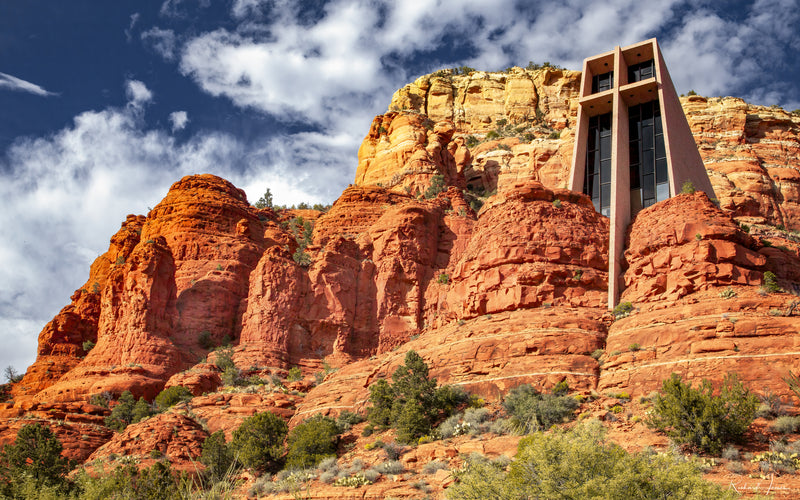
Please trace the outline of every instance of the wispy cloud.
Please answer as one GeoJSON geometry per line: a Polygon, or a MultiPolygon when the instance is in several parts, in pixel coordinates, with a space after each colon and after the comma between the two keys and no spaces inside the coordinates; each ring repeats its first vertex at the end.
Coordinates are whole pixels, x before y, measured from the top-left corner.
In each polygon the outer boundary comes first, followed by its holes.
{"type": "Polygon", "coordinates": [[[140,13],[135,13],[130,16],[130,22],[128,28],[124,30],[126,37],[126,39],[129,43],[132,39],[133,30],[138,21],[140,17],[140,13]]]}
{"type": "Polygon", "coordinates": [[[143,42],[166,60],[171,61],[175,59],[175,54],[177,42],[175,33],[171,30],[155,27],[142,32],[140,36],[143,42]]]}
{"type": "Polygon", "coordinates": [[[0,72],[0,89],[25,92],[41,96],[47,96],[58,95],[46,90],[40,86],[5,73],[0,72]]]}
{"type": "MultiPolygon", "coordinates": [[[[256,200],[269,186],[278,204],[327,203],[341,192],[350,180],[341,175],[341,165],[351,161],[350,145],[357,137],[319,137],[309,134],[260,138],[247,143],[227,133],[201,132],[180,143],[166,130],[149,128],[141,117],[154,94],[141,82],[133,80],[125,84],[129,100],[124,107],[85,112],[75,117],[72,124],[49,137],[18,139],[0,160],[0,197],[3,201],[0,222],[0,284],[0,345],[17,347],[0,351],[0,366],[12,365],[23,371],[35,358],[37,333],[69,300],[69,295],[87,279],[91,261],[107,249],[110,238],[128,213],[145,213],[163,198],[171,184],[185,175],[210,172],[226,178],[245,190],[251,200],[256,200]],[[309,165],[298,171],[295,159],[304,156],[309,165]]],[[[189,117],[175,112],[176,125],[189,117]]]]}

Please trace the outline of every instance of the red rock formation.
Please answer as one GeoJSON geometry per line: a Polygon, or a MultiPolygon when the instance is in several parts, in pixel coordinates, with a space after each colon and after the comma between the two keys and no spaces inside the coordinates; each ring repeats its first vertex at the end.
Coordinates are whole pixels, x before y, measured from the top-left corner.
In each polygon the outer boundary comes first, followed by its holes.
{"type": "Polygon", "coordinates": [[[625,273],[625,288],[621,299],[636,303],[653,300],[677,299],[695,291],[731,284],[760,285],[764,267],[767,261],[766,257],[758,253],[755,241],[740,229],[730,216],[724,213],[713,204],[704,193],[698,192],[692,195],[682,194],[643,210],[638,214],[630,229],[625,257],[629,267],[625,273]]]}
{"type": "Polygon", "coordinates": [[[624,390],[632,394],[645,394],[660,389],[662,381],[674,371],[693,381],[707,378],[718,383],[728,371],[738,373],[749,387],[757,391],[767,390],[786,397],[791,394],[783,380],[790,370],[796,370],[800,356],[800,334],[796,327],[796,318],[786,316],[790,302],[796,299],[784,293],[770,295],[759,289],[764,271],[771,268],[780,277],[794,279],[800,266],[800,259],[788,252],[773,248],[763,248],[751,237],[743,232],[730,216],[713,205],[702,192],[691,195],[681,195],[657,204],[639,213],[632,225],[629,236],[630,243],[625,255],[629,265],[625,275],[626,288],[620,300],[632,302],[638,311],[627,318],[617,320],[609,329],[603,368],[600,379],[599,389],[624,390]],[[784,258],[784,265],[772,266],[769,259],[777,253],[784,258]]]}
{"type": "Polygon", "coordinates": [[[537,183],[520,183],[493,198],[483,207],[472,236],[464,252],[452,270],[451,284],[447,292],[448,309],[458,318],[468,318],[483,314],[549,304],[597,307],[604,305],[607,287],[608,219],[597,214],[587,197],[564,190],[552,191],[537,183]]]}
{"type": "Polygon", "coordinates": [[[101,292],[105,286],[110,270],[119,262],[124,262],[129,256],[138,242],[145,217],[129,215],[119,231],[112,237],[108,251],[96,259],[91,266],[89,278],[83,287],[75,291],[71,298],[72,303],[61,310],[57,316],[47,324],[39,335],[39,344],[36,361],[28,369],[21,382],[13,386],[12,396],[19,401],[47,387],[77,365],[85,355],[84,342],[96,343],[100,312],[101,292]]]}
{"type": "Polygon", "coordinates": [[[443,384],[459,384],[467,390],[493,401],[519,384],[530,383],[541,389],[548,388],[565,379],[571,388],[587,391],[595,387],[599,371],[598,363],[589,354],[602,347],[605,336],[605,326],[602,319],[606,312],[604,308],[539,307],[481,316],[467,320],[453,321],[438,328],[425,330],[418,338],[405,343],[401,348],[378,357],[350,363],[327,377],[322,384],[311,390],[298,408],[292,421],[292,425],[314,413],[337,414],[344,410],[357,411],[365,408],[369,394],[368,387],[379,378],[390,378],[395,369],[401,364],[407,350],[415,350],[427,361],[433,377],[443,384]]]}
{"type": "Polygon", "coordinates": [[[683,100],[684,108],[717,196],[722,207],[738,217],[747,217],[753,220],[783,225],[800,231],[800,169],[796,160],[800,155],[800,117],[794,116],[779,108],[751,105],[738,98],[707,98],[699,96],[691,96],[683,100]]]}
{"type": "Polygon", "coordinates": [[[37,404],[27,405],[25,416],[21,418],[5,418],[0,421],[0,446],[14,442],[17,432],[25,425],[36,423],[50,427],[63,446],[62,456],[78,462],[84,461],[100,446],[111,438],[114,432],[102,426],[104,417],[108,413],[107,409],[85,403],[71,403],[37,404]]]}
{"type": "Polygon", "coordinates": [[[203,440],[209,435],[198,423],[191,418],[174,411],[159,414],[134,424],[129,425],[122,433],[115,433],[113,438],[93,452],[87,460],[107,459],[113,454],[119,456],[128,456],[147,461],[148,459],[165,457],[171,462],[183,464],[198,460],[202,451],[203,440]],[[153,450],[158,453],[152,454],[153,450]]]}
{"type": "MultiPolygon", "coordinates": [[[[464,175],[466,183],[478,191],[501,191],[522,180],[536,179],[552,189],[566,186],[571,160],[574,136],[572,132],[580,73],[549,69],[530,71],[514,68],[506,73],[473,72],[468,75],[455,75],[448,71],[422,77],[396,92],[389,107],[390,112],[377,117],[360,150],[356,185],[379,184],[393,189],[412,188],[415,193],[426,188],[431,175],[447,169],[424,152],[433,122],[452,122],[456,130],[446,147],[454,158],[457,172],[464,175]],[[466,138],[483,141],[467,148],[466,138]]],[[[765,222],[800,230],[800,169],[796,163],[800,152],[800,118],[779,108],[750,105],[737,98],[710,98],[691,96],[682,98],[682,103],[716,193],[723,209],[752,222],[765,222]]]]}

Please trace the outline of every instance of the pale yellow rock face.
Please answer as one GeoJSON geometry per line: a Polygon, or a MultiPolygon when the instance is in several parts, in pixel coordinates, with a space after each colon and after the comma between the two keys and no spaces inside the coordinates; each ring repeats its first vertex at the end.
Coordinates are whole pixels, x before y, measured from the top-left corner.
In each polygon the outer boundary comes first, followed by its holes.
{"type": "MultiPolygon", "coordinates": [[[[377,116],[360,150],[356,181],[358,185],[378,184],[396,191],[423,194],[436,174],[444,176],[446,184],[462,188],[469,187],[485,193],[500,192],[520,181],[537,180],[549,188],[566,188],[572,159],[580,72],[548,68],[532,71],[512,67],[508,72],[496,73],[474,71],[465,75],[446,70],[421,77],[397,91],[392,98],[388,114],[377,116]],[[437,133],[435,127],[452,128],[452,134],[437,133]]],[[[689,96],[680,99],[721,207],[746,222],[764,222],[800,231],[800,117],[776,107],[755,106],[735,97],[712,98],[689,96]]]]}
{"type": "Polygon", "coordinates": [[[741,99],[732,97],[714,98],[692,96],[682,99],[682,103],[716,194],[722,207],[733,212],[735,216],[773,224],[781,224],[791,229],[800,230],[800,137],[800,117],[794,116],[779,108],[751,105],[741,99]]]}
{"type": "Polygon", "coordinates": [[[508,73],[473,72],[468,75],[454,75],[448,71],[422,77],[395,92],[387,114],[376,117],[360,149],[355,184],[360,185],[377,185],[417,195],[424,193],[433,175],[443,175],[447,184],[459,187],[474,186],[489,192],[532,177],[551,187],[565,187],[571,159],[573,139],[572,128],[577,112],[573,103],[581,77],[579,72],[549,69],[530,71],[514,67],[508,73]],[[466,139],[473,134],[479,140],[498,127],[505,129],[502,140],[485,142],[471,149],[466,146],[466,139]]]}

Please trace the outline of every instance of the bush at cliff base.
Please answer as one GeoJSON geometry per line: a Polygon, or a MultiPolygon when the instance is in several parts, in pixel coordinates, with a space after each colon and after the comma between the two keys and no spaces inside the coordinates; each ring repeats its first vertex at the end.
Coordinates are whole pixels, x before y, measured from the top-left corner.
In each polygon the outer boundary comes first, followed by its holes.
{"type": "Polygon", "coordinates": [[[245,467],[255,469],[265,469],[275,464],[280,458],[283,453],[283,442],[288,430],[288,426],[284,420],[271,412],[256,413],[243,421],[240,427],[233,432],[230,449],[239,462],[245,467]]]}
{"type": "Polygon", "coordinates": [[[370,386],[370,401],[372,405],[368,412],[368,419],[373,426],[383,429],[393,427],[397,430],[397,440],[402,443],[409,443],[430,432],[433,424],[451,414],[457,406],[468,400],[467,394],[460,390],[449,386],[437,387],[437,380],[429,378],[429,370],[427,364],[414,350],[406,352],[404,363],[392,375],[392,385],[382,378],[370,386]]]}
{"type": "Polygon", "coordinates": [[[200,462],[206,466],[206,473],[208,477],[213,483],[222,480],[226,475],[233,464],[234,458],[229,446],[226,442],[223,430],[218,430],[206,438],[203,444],[200,462]]]}
{"type": "Polygon", "coordinates": [[[46,489],[55,492],[62,492],[66,491],[68,484],[64,478],[70,469],[69,461],[61,456],[62,446],[60,442],[49,427],[37,423],[26,425],[19,430],[15,442],[5,446],[0,454],[0,498],[27,498],[26,491],[34,491],[38,489],[46,489]]]}
{"type": "Polygon", "coordinates": [[[569,431],[537,432],[520,440],[516,457],[508,466],[502,462],[470,457],[462,468],[454,473],[457,482],[447,490],[447,498],[454,500],[471,500],[537,498],[557,500],[562,499],[593,499],[628,500],[634,498],[679,498],[687,500],[732,499],[739,496],[702,479],[699,464],[666,454],[629,454],[617,445],[605,442],[604,429],[599,421],[590,421],[569,431]]]}
{"type": "Polygon", "coordinates": [[[336,455],[336,450],[338,442],[339,427],[334,419],[317,414],[303,421],[292,430],[287,439],[288,451],[286,463],[287,467],[301,469],[317,466],[325,458],[336,455]]]}
{"type": "Polygon", "coordinates": [[[663,432],[677,443],[694,447],[705,452],[717,455],[721,452],[725,443],[741,441],[743,435],[755,418],[759,401],[757,397],[744,387],[736,374],[727,374],[717,396],[713,394],[714,390],[710,381],[704,379],[696,389],[682,382],[681,377],[673,373],[662,385],[662,392],[654,398],[653,412],[647,421],[648,425],[663,432]]]}

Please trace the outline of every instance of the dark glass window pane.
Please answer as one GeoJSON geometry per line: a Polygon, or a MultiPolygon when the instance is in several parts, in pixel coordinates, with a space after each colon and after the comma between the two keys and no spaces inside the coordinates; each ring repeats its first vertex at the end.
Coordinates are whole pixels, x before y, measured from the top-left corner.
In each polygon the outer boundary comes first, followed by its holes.
{"type": "Polygon", "coordinates": [[[629,158],[630,164],[639,164],[639,155],[638,142],[633,142],[635,143],[631,143],[629,150],[629,158]]]}
{"type": "Polygon", "coordinates": [[[601,207],[610,207],[610,184],[601,184],[601,207]]]}
{"type": "Polygon", "coordinates": [[[656,158],[664,158],[666,157],[664,140],[663,135],[656,135],[655,139],[656,153],[656,158]]]}
{"type": "Polygon", "coordinates": [[[599,195],[600,189],[600,177],[599,175],[595,175],[592,179],[592,193],[595,195],[599,195]]]}
{"type": "Polygon", "coordinates": [[[654,158],[652,150],[643,150],[642,153],[642,160],[641,164],[642,166],[642,170],[644,174],[652,174],[654,170],[654,158]]]}
{"type": "Polygon", "coordinates": [[[654,147],[653,138],[654,140],[653,133],[653,128],[649,126],[644,126],[642,130],[642,150],[652,150],[654,147]]]}
{"type": "Polygon", "coordinates": [[[629,140],[634,141],[638,140],[640,137],[639,124],[638,120],[632,120],[630,125],[629,128],[629,140]]]}
{"type": "Polygon", "coordinates": [[[669,198],[669,186],[667,182],[663,183],[657,184],[656,189],[656,200],[661,201],[665,200],[669,198]]]}
{"type": "Polygon", "coordinates": [[[611,113],[607,113],[599,116],[599,126],[602,130],[606,131],[610,131],[611,129],[611,113]]]}
{"type": "Polygon", "coordinates": [[[653,114],[652,103],[648,102],[641,105],[642,109],[642,120],[647,120],[652,118],[653,114]]]}
{"type": "Polygon", "coordinates": [[[588,175],[592,175],[596,173],[595,155],[595,151],[588,151],[587,154],[587,173],[588,175]]]}
{"type": "Polygon", "coordinates": [[[613,71],[593,76],[592,81],[592,93],[600,92],[609,89],[613,87],[613,71]]]}
{"type": "Polygon", "coordinates": [[[639,180],[640,173],[638,164],[632,164],[630,168],[630,188],[635,189],[640,187],[640,178],[639,180]]]}
{"type": "Polygon", "coordinates": [[[601,179],[601,183],[611,182],[611,160],[602,160],[600,165],[601,179]]]}
{"type": "Polygon", "coordinates": [[[601,159],[607,159],[611,157],[611,151],[612,139],[610,135],[605,137],[601,137],[600,143],[601,159]]]}
{"type": "Polygon", "coordinates": [[[667,162],[666,158],[663,158],[656,160],[656,183],[664,183],[668,181],[668,177],[667,162]]]}
{"type": "Polygon", "coordinates": [[[662,134],[663,132],[662,121],[659,114],[654,117],[654,121],[655,131],[656,134],[662,134]]]}
{"type": "Polygon", "coordinates": [[[654,75],[654,61],[653,59],[629,66],[628,71],[628,75],[629,79],[628,83],[632,83],[650,78],[654,75]]]}
{"type": "Polygon", "coordinates": [[[651,174],[645,174],[642,179],[642,195],[644,200],[651,199],[655,199],[655,187],[654,176],[651,174]]]}

